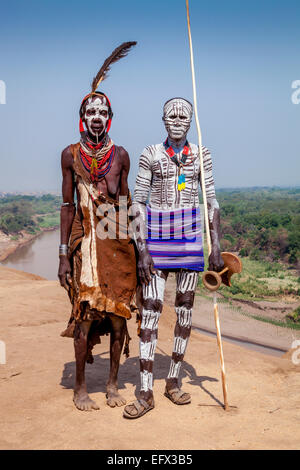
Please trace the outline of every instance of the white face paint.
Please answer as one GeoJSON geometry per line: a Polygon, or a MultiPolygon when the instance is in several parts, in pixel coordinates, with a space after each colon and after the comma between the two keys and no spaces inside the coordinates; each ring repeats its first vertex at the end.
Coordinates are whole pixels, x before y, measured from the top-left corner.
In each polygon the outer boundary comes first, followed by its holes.
{"type": "Polygon", "coordinates": [[[106,128],[108,123],[109,117],[109,108],[107,104],[106,98],[103,96],[95,97],[89,97],[85,106],[85,112],[83,120],[86,124],[88,130],[93,136],[101,135],[106,128]]]}
{"type": "Polygon", "coordinates": [[[163,111],[163,119],[168,135],[168,137],[172,140],[178,141],[186,138],[187,133],[190,127],[193,111],[191,104],[185,100],[181,98],[175,98],[165,103],[163,111]]]}

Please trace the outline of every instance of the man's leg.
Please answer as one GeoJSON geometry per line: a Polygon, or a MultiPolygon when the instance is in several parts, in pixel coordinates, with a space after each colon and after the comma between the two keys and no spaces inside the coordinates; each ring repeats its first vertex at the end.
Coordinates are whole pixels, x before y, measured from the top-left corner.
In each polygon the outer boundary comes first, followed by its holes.
{"type": "Polygon", "coordinates": [[[178,380],[180,368],[183,360],[191,330],[192,320],[192,309],[194,301],[195,290],[198,282],[198,272],[181,271],[176,273],[176,281],[177,285],[176,292],[175,309],[177,316],[177,320],[174,333],[174,344],[170,368],[166,383],[166,389],[167,393],[173,390],[177,390],[177,393],[171,395],[178,404],[190,403],[190,395],[181,391],[179,392],[178,380]]]}
{"type": "MultiPolygon", "coordinates": [[[[140,373],[141,381],[140,398],[150,405],[153,403],[153,369],[154,357],[158,334],[158,322],[162,310],[165,286],[165,284],[168,274],[166,271],[161,271],[157,270],[156,274],[153,276],[149,285],[143,285],[143,296],[141,317],[142,317],[140,337],[140,373]]],[[[125,408],[125,414],[132,416],[143,414],[143,405],[138,406],[140,411],[133,405],[127,405],[125,408]]]]}
{"type": "Polygon", "coordinates": [[[111,322],[110,347],[110,371],[109,378],[107,384],[107,404],[112,407],[125,405],[126,401],[118,392],[117,380],[121,354],[124,342],[126,327],[126,319],[124,318],[113,315],[110,316],[111,322]]]}
{"type": "Polygon", "coordinates": [[[89,330],[91,325],[91,321],[85,321],[75,325],[77,326],[75,328],[74,343],[76,363],[76,382],[74,390],[74,396],[73,400],[76,407],[81,410],[85,411],[89,411],[93,409],[99,409],[98,405],[94,401],[90,399],[87,393],[86,385],[85,380],[85,366],[87,355],[87,339],[89,330]]]}

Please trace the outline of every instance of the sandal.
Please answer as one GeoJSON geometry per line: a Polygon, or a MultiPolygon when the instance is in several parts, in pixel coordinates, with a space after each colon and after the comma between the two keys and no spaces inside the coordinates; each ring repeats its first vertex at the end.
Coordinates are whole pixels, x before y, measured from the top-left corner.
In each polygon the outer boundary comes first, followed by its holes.
{"type": "Polygon", "coordinates": [[[181,405],[189,404],[191,402],[191,398],[190,394],[185,392],[182,390],[178,388],[176,388],[169,390],[168,391],[166,387],[164,395],[171,400],[174,404],[181,405]],[[186,398],[183,398],[185,394],[186,398]]]}
{"type": "Polygon", "coordinates": [[[149,411],[154,408],[154,401],[153,399],[151,404],[150,404],[146,401],[143,399],[138,399],[131,403],[132,404],[126,406],[123,412],[123,417],[130,419],[134,419],[138,418],[142,416],[149,411]],[[126,412],[126,408],[128,408],[128,406],[132,406],[136,409],[137,413],[133,415],[127,411],[126,412]]]}

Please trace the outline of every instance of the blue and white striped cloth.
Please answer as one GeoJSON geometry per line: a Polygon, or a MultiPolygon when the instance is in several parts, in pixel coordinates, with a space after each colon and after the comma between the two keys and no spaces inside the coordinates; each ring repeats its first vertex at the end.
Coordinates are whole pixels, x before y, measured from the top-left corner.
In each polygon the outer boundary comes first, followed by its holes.
{"type": "Polygon", "coordinates": [[[149,252],[152,256],[155,268],[172,270],[183,269],[187,269],[193,271],[204,271],[204,266],[203,245],[202,241],[201,218],[200,207],[174,209],[169,211],[163,210],[158,210],[147,206],[147,244],[149,252]]]}

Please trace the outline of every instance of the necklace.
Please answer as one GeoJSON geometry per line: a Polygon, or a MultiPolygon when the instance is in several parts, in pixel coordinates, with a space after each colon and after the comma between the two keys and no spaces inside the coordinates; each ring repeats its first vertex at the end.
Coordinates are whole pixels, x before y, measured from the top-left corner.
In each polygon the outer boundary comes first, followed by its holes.
{"type": "Polygon", "coordinates": [[[92,143],[82,139],[80,142],[80,156],[83,166],[90,175],[92,182],[98,182],[110,171],[111,167],[115,154],[115,146],[110,138],[106,135],[104,139],[97,145],[93,145],[92,143]]]}
{"type": "Polygon", "coordinates": [[[173,148],[169,145],[168,141],[168,137],[164,143],[164,145],[166,152],[170,158],[179,168],[179,173],[178,177],[177,186],[178,190],[181,191],[185,189],[186,184],[185,179],[185,175],[183,172],[183,167],[187,159],[188,155],[190,155],[190,147],[188,141],[186,140],[184,147],[182,151],[182,155],[181,160],[178,160],[177,154],[175,153],[173,148]]]}

